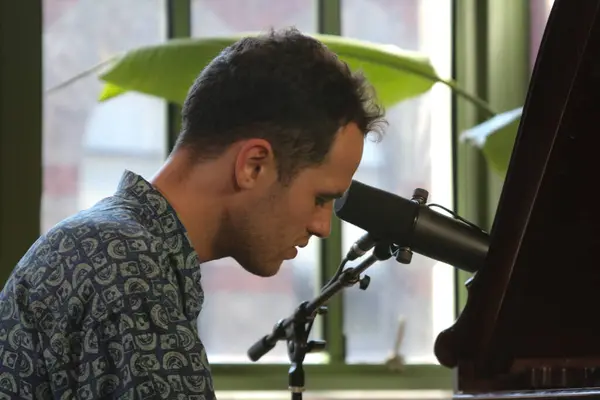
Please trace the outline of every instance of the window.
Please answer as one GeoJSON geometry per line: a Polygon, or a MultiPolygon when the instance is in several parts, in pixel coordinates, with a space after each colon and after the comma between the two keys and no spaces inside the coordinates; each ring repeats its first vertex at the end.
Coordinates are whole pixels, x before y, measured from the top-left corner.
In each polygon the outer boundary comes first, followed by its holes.
{"type": "MultiPolygon", "coordinates": [[[[436,334],[451,324],[453,316],[453,269],[415,254],[412,264],[407,266],[391,261],[371,268],[372,286],[365,293],[354,287],[345,293],[344,329],[347,336],[347,362],[381,364],[391,351],[397,334],[399,317],[407,318],[406,335],[402,349],[412,364],[435,363],[432,351],[436,334]]],[[[269,331],[278,319],[289,315],[301,301],[311,299],[317,289],[320,262],[318,242],[314,240],[296,259],[285,264],[279,275],[266,281],[248,274],[232,260],[220,260],[205,266],[203,270],[204,289],[207,293],[204,308],[199,321],[199,330],[213,363],[248,362],[246,351],[256,340],[269,331]]],[[[449,91],[437,87],[430,94],[390,109],[390,131],[382,145],[369,143],[357,179],[408,197],[417,186],[431,191],[431,199],[450,206],[452,198],[451,185],[450,100],[449,91]]],[[[434,56],[439,73],[450,76],[450,2],[432,12],[433,2],[423,0],[395,1],[345,0],[342,4],[342,33],[347,36],[397,45],[403,48],[425,51],[434,56]],[[367,12],[376,23],[366,24],[361,22],[367,12]]],[[[238,1],[192,0],[192,35],[197,37],[232,34],[294,25],[305,32],[316,32],[315,10],[311,3],[302,1],[273,2],[269,0],[238,1]]],[[[285,346],[279,345],[260,361],[266,363],[288,363],[285,346]]],[[[361,233],[357,228],[344,223],[342,248],[346,251],[361,233]]],[[[321,362],[319,355],[310,355],[308,362],[321,362]]],[[[317,326],[313,334],[320,334],[317,326]]]]}
{"type": "MultiPolygon", "coordinates": [[[[206,347],[211,363],[248,363],[247,350],[252,344],[271,330],[276,321],[289,315],[302,301],[312,299],[317,287],[317,272],[320,266],[318,240],[312,239],[308,246],[302,249],[294,260],[286,261],[277,276],[266,280],[249,274],[230,258],[206,263],[203,267],[203,285],[206,295],[203,310],[198,321],[199,332],[206,347]]],[[[313,2],[302,0],[273,1],[269,0],[192,0],[192,37],[205,37],[236,34],[253,31],[265,31],[271,28],[280,28],[294,25],[303,32],[312,33],[316,32],[316,14],[313,2]]],[[[287,363],[288,358],[285,346],[278,346],[260,360],[261,363],[287,363]]]]}
{"type": "Polygon", "coordinates": [[[554,0],[530,0],[529,4],[530,14],[530,67],[533,69],[537,56],[548,18],[554,2],[554,0]]]}
{"type": "MultiPolygon", "coordinates": [[[[414,253],[411,264],[405,266],[393,259],[373,265],[367,272],[371,279],[370,286],[365,292],[354,286],[344,293],[344,328],[347,344],[347,362],[381,364],[393,350],[399,328],[399,319],[406,323],[401,349],[407,363],[418,364],[438,363],[433,354],[433,344],[438,333],[452,324],[454,315],[453,268],[414,253]]],[[[414,188],[424,188],[430,192],[430,201],[448,206],[452,204],[450,91],[446,88],[437,86],[423,96],[402,103],[387,110],[389,125],[386,135],[380,143],[369,143],[369,153],[378,163],[362,162],[355,179],[410,199],[414,188]]],[[[451,3],[433,0],[343,0],[342,5],[342,35],[350,37],[399,46],[404,49],[420,51],[429,55],[439,74],[450,77],[451,51],[451,3]],[[369,15],[369,24],[364,23],[364,15],[369,15]]],[[[347,250],[358,237],[365,233],[351,224],[343,223],[343,249],[347,250]]]]}
{"type": "MultiPolygon", "coordinates": [[[[449,388],[451,371],[436,368],[432,345],[439,331],[450,326],[454,318],[453,268],[415,254],[409,266],[390,261],[370,267],[371,286],[364,292],[353,286],[342,294],[343,309],[327,317],[327,329],[316,323],[312,337],[325,337],[329,343],[345,349],[345,357],[333,360],[325,354],[310,354],[305,362],[335,375],[309,375],[311,388],[449,388]],[[389,371],[382,365],[393,350],[400,317],[406,320],[405,336],[400,351],[416,372],[405,377],[389,371]]],[[[44,96],[44,182],[41,229],[45,231],[61,220],[113,193],[124,168],[150,178],[159,168],[167,155],[168,127],[165,101],[136,93],[128,93],[102,104],[96,101],[102,84],[92,75],[44,96]]],[[[219,389],[285,388],[288,357],[283,342],[261,360],[260,365],[251,366],[258,376],[248,372],[247,348],[271,330],[276,321],[289,315],[302,301],[312,299],[321,287],[323,272],[337,268],[322,261],[322,243],[315,238],[295,259],[286,263],[276,277],[265,279],[251,276],[229,258],[203,265],[204,307],[198,322],[200,336],[205,344],[219,389]]],[[[451,76],[451,1],[427,0],[285,0],[189,0],[189,19],[192,37],[208,37],[294,26],[306,33],[335,33],[423,52],[430,56],[438,73],[445,77],[451,76]]],[[[186,0],[127,0],[126,8],[121,0],[44,0],[44,87],[51,88],[119,52],[166,40],[167,3],[187,5],[186,0]]],[[[429,93],[388,109],[389,130],[381,143],[368,142],[356,179],[409,198],[416,187],[426,188],[432,201],[452,208],[451,111],[449,89],[437,84],[429,93]]],[[[363,232],[344,222],[341,229],[329,239],[346,251],[363,232]]],[[[187,26],[180,14],[172,23],[187,26]]]]}
{"type": "MultiPolygon", "coordinates": [[[[165,121],[165,105],[162,100],[135,93],[129,93],[104,103],[96,101],[102,84],[93,74],[72,84],[45,95],[43,114],[43,185],[41,231],[45,232],[55,224],[66,217],[90,206],[102,198],[114,193],[122,173],[127,168],[148,178],[152,176],[164,161],[166,152],[165,121]]],[[[45,89],[52,88],[120,52],[144,45],[157,43],[164,40],[164,4],[162,0],[128,0],[126,8],[121,0],[44,0],[43,75],[45,89]]]]}

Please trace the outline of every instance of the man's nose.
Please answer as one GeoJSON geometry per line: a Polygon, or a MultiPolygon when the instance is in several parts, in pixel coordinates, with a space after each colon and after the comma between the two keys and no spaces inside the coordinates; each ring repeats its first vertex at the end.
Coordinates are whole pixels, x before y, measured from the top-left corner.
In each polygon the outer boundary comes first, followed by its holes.
{"type": "Polygon", "coordinates": [[[331,230],[331,221],[333,214],[333,209],[321,209],[315,216],[311,222],[309,226],[309,230],[310,234],[316,236],[320,238],[326,238],[330,236],[331,230]]]}

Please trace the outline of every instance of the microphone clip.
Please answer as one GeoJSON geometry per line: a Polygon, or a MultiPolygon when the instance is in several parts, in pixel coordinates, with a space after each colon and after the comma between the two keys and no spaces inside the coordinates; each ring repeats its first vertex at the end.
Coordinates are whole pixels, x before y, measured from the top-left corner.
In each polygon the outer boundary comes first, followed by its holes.
{"type": "MultiPolygon", "coordinates": [[[[403,246],[398,248],[396,255],[397,262],[404,264],[410,264],[412,260],[413,252],[410,246],[403,246]]],[[[416,203],[420,206],[426,205],[429,196],[429,192],[425,189],[420,188],[416,188],[413,192],[411,200],[416,203]]],[[[416,224],[416,220],[415,218],[414,224],[416,224]]]]}

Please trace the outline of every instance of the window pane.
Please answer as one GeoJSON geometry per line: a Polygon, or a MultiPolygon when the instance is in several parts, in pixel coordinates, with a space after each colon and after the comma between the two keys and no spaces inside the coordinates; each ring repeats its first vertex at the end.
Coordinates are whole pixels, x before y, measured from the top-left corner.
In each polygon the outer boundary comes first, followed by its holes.
{"type": "MultiPolygon", "coordinates": [[[[41,231],[45,232],[62,219],[92,205],[100,199],[113,193],[123,172],[127,168],[148,178],[156,171],[165,158],[166,144],[164,105],[162,100],[138,94],[127,94],[104,103],[96,101],[102,86],[97,76],[91,75],[44,97],[43,164],[44,185],[43,190],[41,231]]],[[[162,0],[127,0],[127,5],[121,0],[82,0],[78,1],[44,0],[44,60],[43,71],[45,88],[52,88],[120,52],[139,46],[161,42],[165,36],[163,32],[164,5],[162,0]]]]}
{"type": "Polygon", "coordinates": [[[315,33],[317,28],[316,13],[314,1],[300,0],[192,0],[192,36],[214,36],[236,34],[241,32],[264,31],[273,28],[280,28],[294,26],[303,32],[310,33],[315,33]]]}
{"type": "MultiPolygon", "coordinates": [[[[414,253],[411,264],[405,265],[392,260],[376,264],[366,272],[371,278],[371,285],[365,292],[353,286],[344,293],[344,318],[347,349],[347,363],[383,363],[393,350],[397,334],[399,318],[406,321],[405,332],[400,351],[409,363],[436,363],[432,348],[437,334],[453,322],[453,268],[414,253]]],[[[362,162],[355,179],[410,199],[415,188],[424,188],[430,192],[430,201],[452,208],[451,117],[451,92],[445,86],[437,85],[430,92],[418,98],[411,99],[388,109],[387,116],[390,125],[381,143],[369,142],[362,162]]],[[[399,46],[404,49],[421,51],[431,58],[439,74],[451,77],[451,1],[429,0],[344,0],[342,14],[343,36],[399,46]],[[364,15],[369,15],[369,24],[364,23],[364,15]]],[[[343,247],[345,253],[356,239],[365,232],[347,223],[343,223],[343,247]]]]}
{"type": "Polygon", "coordinates": [[[548,18],[554,2],[554,0],[530,0],[529,4],[530,10],[530,66],[532,70],[534,67],[542,37],[545,29],[548,18]]]}
{"type": "MultiPolygon", "coordinates": [[[[228,363],[249,362],[246,353],[248,348],[264,335],[270,332],[277,320],[289,316],[302,301],[312,299],[317,289],[317,273],[319,266],[319,242],[313,239],[308,246],[300,251],[295,260],[285,262],[277,276],[268,279],[252,276],[230,258],[216,261],[203,265],[203,287],[206,293],[204,306],[198,322],[199,333],[206,347],[210,363],[228,363]]],[[[192,36],[201,37],[233,34],[294,26],[306,33],[316,33],[316,15],[313,1],[296,0],[192,0],[192,36]]],[[[289,362],[283,341],[259,361],[272,363],[289,362]]],[[[318,361],[323,355],[309,354],[306,363],[318,361]]],[[[315,323],[312,336],[318,336],[319,328],[315,323]]]]}

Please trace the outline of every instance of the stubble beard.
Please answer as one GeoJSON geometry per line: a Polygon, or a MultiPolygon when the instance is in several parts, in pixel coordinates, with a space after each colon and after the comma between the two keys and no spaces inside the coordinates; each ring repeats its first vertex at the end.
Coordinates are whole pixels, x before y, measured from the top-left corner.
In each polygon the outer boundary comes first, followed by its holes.
{"type": "Polygon", "coordinates": [[[270,230],[277,230],[277,226],[273,226],[277,221],[276,215],[277,209],[278,193],[274,191],[264,196],[257,204],[249,205],[245,210],[241,210],[236,215],[226,214],[221,218],[219,235],[220,248],[233,258],[247,271],[254,275],[262,277],[271,277],[277,272],[283,261],[274,259],[272,250],[277,247],[278,243],[271,243],[270,238],[278,239],[278,232],[270,232],[270,230]]]}

